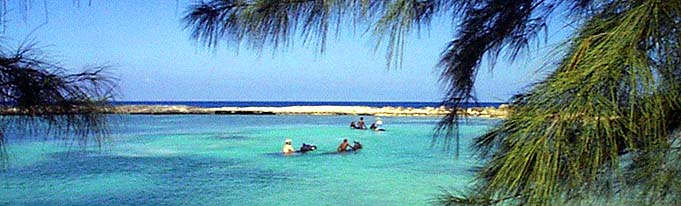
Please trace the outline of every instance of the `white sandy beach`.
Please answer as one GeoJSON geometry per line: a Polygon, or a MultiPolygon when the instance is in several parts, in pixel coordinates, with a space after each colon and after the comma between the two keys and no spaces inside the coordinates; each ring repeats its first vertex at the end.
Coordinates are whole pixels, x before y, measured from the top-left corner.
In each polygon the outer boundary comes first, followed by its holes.
{"type": "MultiPolygon", "coordinates": [[[[155,106],[143,105],[128,105],[115,107],[113,113],[126,114],[247,114],[260,115],[264,114],[277,115],[356,115],[379,116],[443,116],[450,112],[444,107],[425,107],[421,108],[403,107],[378,107],[356,106],[300,106],[278,107],[230,107],[208,108],[185,106],[179,106],[175,105],[171,106],[153,105],[155,106]]],[[[509,109],[507,105],[502,105],[498,108],[492,107],[478,107],[461,110],[463,114],[471,116],[498,118],[504,118],[508,113],[509,109]]]]}

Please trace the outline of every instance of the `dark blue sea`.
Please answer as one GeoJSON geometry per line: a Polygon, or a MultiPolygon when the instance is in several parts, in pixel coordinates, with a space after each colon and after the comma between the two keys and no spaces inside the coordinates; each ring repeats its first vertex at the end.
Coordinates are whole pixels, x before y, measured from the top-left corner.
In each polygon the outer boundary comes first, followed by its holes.
{"type": "MultiPolygon", "coordinates": [[[[367,101],[115,101],[113,105],[181,105],[206,108],[223,107],[277,107],[300,106],[358,106],[381,107],[385,107],[389,106],[394,107],[411,107],[415,108],[428,107],[438,107],[443,104],[440,102],[397,102],[393,101],[389,102],[367,101]]],[[[475,103],[467,104],[466,107],[497,107],[504,103],[498,102],[481,102],[479,103],[475,103]]]]}

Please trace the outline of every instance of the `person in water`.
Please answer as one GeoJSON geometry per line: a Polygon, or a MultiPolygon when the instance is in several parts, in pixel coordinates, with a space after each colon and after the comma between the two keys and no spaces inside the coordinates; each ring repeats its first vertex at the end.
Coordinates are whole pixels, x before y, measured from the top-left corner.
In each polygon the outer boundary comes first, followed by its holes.
{"type": "Polygon", "coordinates": [[[292,141],[291,139],[287,139],[286,138],[285,143],[282,149],[282,153],[285,154],[291,154],[295,152],[294,148],[292,146],[292,141]]]}
{"type": "Polygon", "coordinates": [[[351,147],[353,151],[356,151],[362,149],[363,147],[361,143],[357,141],[354,141],[354,145],[351,147]]]}
{"type": "Polygon", "coordinates": [[[340,152],[346,152],[349,145],[349,144],[347,139],[344,139],[342,143],[338,146],[337,151],[340,152]]]}
{"type": "Polygon", "coordinates": [[[353,129],[357,129],[358,128],[353,120],[350,125],[351,128],[353,129]]]}
{"type": "Polygon", "coordinates": [[[366,126],[365,122],[363,117],[360,117],[359,122],[358,120],[357,128],[360,129],[367,129],[366,126]]]}
{"type": "Polygon", "coordinates": [[[384,129],[382,128],[383,122],[381,118],[380,117],[376,117],[376,119],[375,123],[372,124],[371,129],[374,130],[379,131],[383,131],[384,129]]]}
{"type": "Polygon", "coordinates": [[[375,124],[377,128],[381,128],[383,124],[383,122],[381,118],[380,117],[376,117],[376,119],[375,124]]]}

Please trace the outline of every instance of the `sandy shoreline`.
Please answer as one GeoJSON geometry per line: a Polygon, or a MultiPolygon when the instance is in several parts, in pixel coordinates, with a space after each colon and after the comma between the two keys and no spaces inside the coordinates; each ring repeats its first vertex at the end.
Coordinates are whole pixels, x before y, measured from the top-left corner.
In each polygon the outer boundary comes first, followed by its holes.
{"type": "MultiPolygon", "coordinates": [[[[444,107],[424,107],[420,108],[404,107],[378,107],[356,106],[300,106],[278,107],[230,107],[208,108],[175,105],[171,106],[157,105],[128,105],[124,106],[117,106],[109,113],[126,114],[217,114],[228,115],[232,114],[253,115],[353,115],[376,116],[442,116],[450,112],[444,107]]],[[[478,107],[461,109],[462,113],[471,116],[497,118],[503,118],[508,114],[509,108],[507,105],[502,105],[497,108],[493,107],[478,107]]]]}

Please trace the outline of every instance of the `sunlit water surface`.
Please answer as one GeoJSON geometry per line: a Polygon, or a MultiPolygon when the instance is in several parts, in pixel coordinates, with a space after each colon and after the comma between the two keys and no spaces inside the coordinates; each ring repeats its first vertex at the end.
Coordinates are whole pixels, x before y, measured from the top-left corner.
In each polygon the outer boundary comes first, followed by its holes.
{"type": "MultiPolygon", "coordinates": [[[[442,151],[442,147],[430,147],[434,127],[439,119],[431,117],[384,117],[386,132],[365,131],[348,129],[349,122],[355,120],[356,116],[230,116],[208,115],[130,115],[114,118],[111,135],[106,146],[86,148],[68,145],[63,142],[44,141],[42,137],[8,137],[9,165],[0,178],[0,205],[284,205],[429,205],[443,189],[462,189],[474,179],[471,169],[480,164],[467,149],[472,138],[488,129],[497,120],[471,119],[460,130],[462,137],[462,150],[459,158],[442,151]],[[293,139],[293,144],[297,149],[303,142],[315,144],[320,148],[316,151],[301,155],[285,156],[278,154],[285,138],[293,139]],[[344,138],[361,141],[365,148],[357,153],[330,154],[344,138]]],[[[374,117],[366,117],[371,123],[374,117]]]]}

